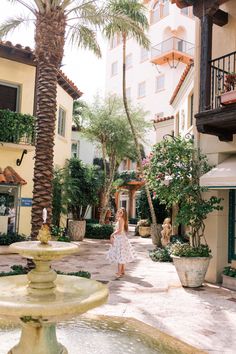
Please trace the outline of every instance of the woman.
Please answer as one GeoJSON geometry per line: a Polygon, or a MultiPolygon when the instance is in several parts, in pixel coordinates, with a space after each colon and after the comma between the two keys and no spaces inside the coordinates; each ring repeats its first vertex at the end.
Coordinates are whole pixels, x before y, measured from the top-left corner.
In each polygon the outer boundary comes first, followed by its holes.
{"type": "Polygon", "coordinates": [[[117,212],[117,218],[116,229],[114,233],[110,236],[111,245],[109,250],[107,254],[107,259],[112,263],[116,263],[118,266],[118,272],[116,273],[116,277],[119,278],[125,275],[125,271],[126,263],[131,262],[135,259],[135,253],[131,245],[127,236],[128,228],[128,220],[127,213],[125,208],[120,208],[117,212]]]}

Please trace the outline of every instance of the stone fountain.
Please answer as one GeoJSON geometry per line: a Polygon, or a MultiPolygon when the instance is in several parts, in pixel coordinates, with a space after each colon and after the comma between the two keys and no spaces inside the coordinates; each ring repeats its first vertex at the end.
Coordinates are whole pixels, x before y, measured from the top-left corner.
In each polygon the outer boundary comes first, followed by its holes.
{"type": "Polygon", "coordinates": [[[67,349],[57,341],[56,332],[56,324],[59,320],[70,318],[83,313],[93,308],[103,304],[107,299],[108,295],[108,291],[107,287],[97,281],[73,276],[58,275],[51,267],[51,262],[65,256],[77,253],[79,249],[78,244],[50,241],[51,236],[47,225],[43,224],[38,237],[39,241],[30,241],[14,243],[10,247],[11,250],[23,256],[33,260],[35,268],[26,275],[20,275],[0,278],[0,317],[15,323],[20,323],[22,327],[21,337],[19,343],[10,350],[7,354],[68,354],[67,349]]]}

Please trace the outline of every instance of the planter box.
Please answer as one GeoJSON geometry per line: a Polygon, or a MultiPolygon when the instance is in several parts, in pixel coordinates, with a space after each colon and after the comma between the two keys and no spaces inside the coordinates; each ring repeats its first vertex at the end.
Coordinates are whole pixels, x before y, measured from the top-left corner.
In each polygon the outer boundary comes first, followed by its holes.
{"type": "Polygon", "coordinates": [[[223,274],[222,276],[223,278],[222,286],[229,289],[234,290],[236,290],[236,278],[228,276],[223,274]]]}
{"type": "Polygon", "coordinates": [[[231,90],[233,91],[224,92],[226,93],[221,94],[220,99],[221,104],[223,105],[227,105],[231,104],[236,103],[236,90],[231,90]]]}
{"type": "Polygon", "coordinates": [[[69,220],[68,225],[68,232],[71,239],[71,240],[76,241],[83,241],[85,235],[86,225],[86,221],[84,220],[80,221],[76,220],[69,220]]]}
{"type": "Polygon", "coordinates": [[[142,237],[149,237],[151,234],[151,227],[149,226],[139,226],[139,235],[142,237]]]}
{"type": "Polygon", "coordinates": [[[185,287],[200,287],[204,281],[211,257],[180,257],[172,255],[171,256],[177,272],[182,285],[185,287]]]}

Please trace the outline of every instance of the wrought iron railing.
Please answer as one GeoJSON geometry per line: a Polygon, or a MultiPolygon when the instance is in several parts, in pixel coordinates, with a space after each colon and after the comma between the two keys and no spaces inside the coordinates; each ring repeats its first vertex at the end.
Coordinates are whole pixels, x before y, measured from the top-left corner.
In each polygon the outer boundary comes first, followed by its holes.
{"type": "Polygon", "coordinates": [[[151,48],[151,58],[153,59],[158,56],[162,56],[161,55],[174,50],[180,52],[185,53],[191,56],[194,56],[194,44],[186,41],[180,38],[174,37],[172,37],[158,44],[151,48]]]}
{"type": "Polygon", "coordinates": [[[220,95],[226,90],[225,85],[226,76],[229,74],[235,73],[236,69],[236,51],[220,57],[210,61],[211,73],[211,88],[210,105],[210,109],[215,109],[220,107],[220,95]]]}
{"type": "Polygon", "coordinates": [[[13,112],[9,110],[0,110],[0,142],[4,142],[18,144],[30,145],[34,145],[35,137],[35,132],[36,118],[30,115],[13,112]]]}

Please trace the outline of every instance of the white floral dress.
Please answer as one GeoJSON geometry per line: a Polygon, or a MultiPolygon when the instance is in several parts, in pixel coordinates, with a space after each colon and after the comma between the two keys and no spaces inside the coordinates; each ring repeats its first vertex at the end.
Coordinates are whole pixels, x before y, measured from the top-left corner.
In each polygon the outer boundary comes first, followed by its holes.
{"type": "MultiPolygon", "coordinates": [[[[130,262],[132,262],[136,257],[135,251],[134,250],[129,240],[125,231],[115,235],[113,244],[111,245],[106,257],[111,263],[124,264],[130,262]]],[[[118,228],[118,222],[115,227],[118,228]]]]}

